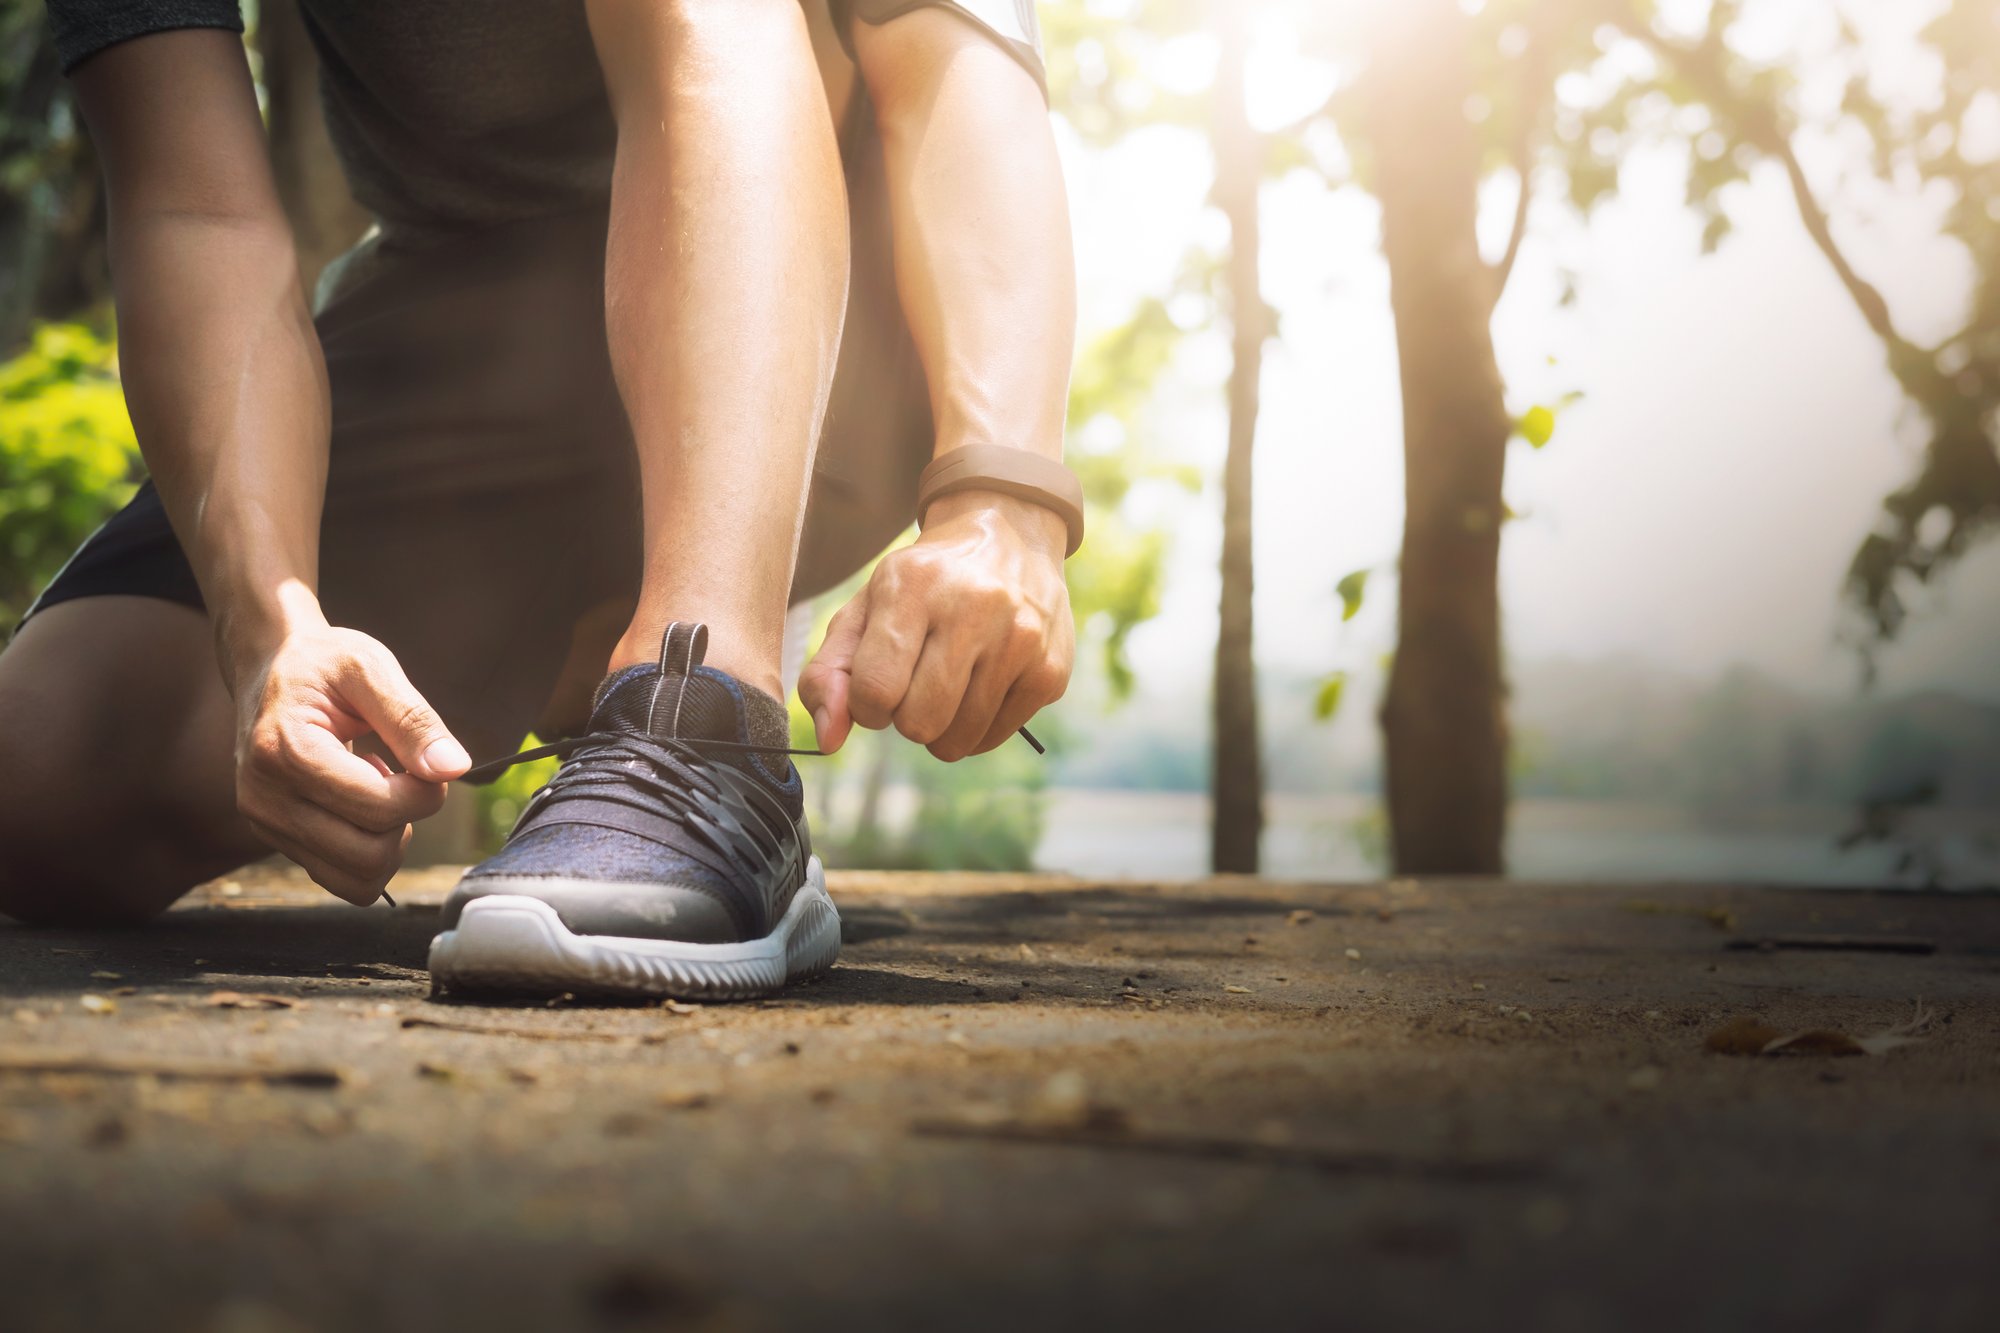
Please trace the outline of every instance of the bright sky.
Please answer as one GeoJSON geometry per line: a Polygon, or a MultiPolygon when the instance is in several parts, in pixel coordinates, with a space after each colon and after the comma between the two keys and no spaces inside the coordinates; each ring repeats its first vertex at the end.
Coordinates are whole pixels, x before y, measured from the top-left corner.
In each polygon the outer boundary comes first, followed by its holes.
{"type": "MultiPolygon", "coordinates": [[[[1514,409],[1581,389],[1546,451],[1515,444],[1509,463],[1508,499],[1527,516],[1507,533],[1502,583],[1510,650],[1516,659],[1627,654],[1702,676],[1744,662],[1802,686],[1838,691],[1854,687],[1854,659],[1835,643],[1840,575],[1883,496],[1911,473],[1918,437],[1876,342],[1799,225],[1781,175],[1766,170],[1727,200],[1738,230],[1714,257],[1699,255],[1699,225],[1681,205],[1684,174],[1672,150],[1630,157],[1619,198],[1584,226],[1548,186],[1494,330],[1514,409]],[[1559,309],[1560,269],[1578,273],[1580,300],[1559,309]]],[[[1401,519],[1400,410],[1384,263],[1371,199],[1296,176],[1265,188],[1264,291],[1280,309],[1283,337],[1268,350],[1255,488],[1259,661],[1315,674],[1339,665],[1370,676],[1394,637],[1388,581],[1401,519]],[[1364,614],[1342,630],[1332,589],[1340,575],[1366,565],[1386,571],[1364,614]]],[[[1204,201],[1209,166],[1198,138],[1151,129],[1102,154],[1066,141],[1087,331],[1118,321],[1138,293],[1164,288],[1190,238],[1222,230],[1204,201]]],[[[1837,233],[1857,266],[1887,293],[1901,328],[1921,340],[1953,327],[1967,292],[1967,262],[1934,232],[1934,205],[1844,185],[1838,145],[1806,143],[1807,166],[1838,213],[1837,233]]],[[[1962,564],[1883,666],[1888,689],[1942,686],[2000,701],[2000,543],[1962,564]]],[[[1134,657],[1149,688],[1205,686],[1214,631],[1219,521],[1215,493],[1143,498],[1178,535],[1166,610],[1134,639],[1134,657]]],[[[1143,427],[1151,446],[1217,474],[1223,449],[1226,346],[1214,335],[1191,338],[1143,427]]],[[[1252,115],[1274,124],[1324,96],[1330,70],[1298,61],[1275,26],[1259,47],[1252,115]]],[[[1764,0],[1743,39],[1764,54],[1813,49],[1826,10],[1808,0],[1764,0]]],[[[1910,7],[1881,0],[1882,77],[1920,82],[1927,71],[1906,52],[1910,7]]],[[[1485,198],[1481,224],[1492,253],[1502,245],[1515,193],[1503,180],[1485,198]]],[[[1213,56],[1197,42],[1175,57],[1181,78],[1201,81],[1213,56]]]]}

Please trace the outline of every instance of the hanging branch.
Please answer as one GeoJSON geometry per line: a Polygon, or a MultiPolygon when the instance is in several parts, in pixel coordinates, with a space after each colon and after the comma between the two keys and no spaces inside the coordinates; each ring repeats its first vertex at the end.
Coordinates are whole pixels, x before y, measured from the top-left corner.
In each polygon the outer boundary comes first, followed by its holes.
{"type": "Polygon", "coordinates": [[[1711,105],[1724,111],[1740,128],[1745,142],[1779,162],[1785,171],[1801,222],[1868,324],[1890,352],[1891,370],[1912,394],[1918,392],[1919,367],[1930,364],[1930,357],[1896,330],[1887,303],[1880,291],[1856,271],[1833,235],[1827,211],[1819,202],[1773,105],[1749,100],[1729,79],[1713,43],[1696,49],[1664,39],[1646,25],[1629,19],[1621,26],[1696,87],[1711,105]]]}
{"type": "Polygon", "coordinates": [[[1501,259],[1491,267],[1493,304],[1497,306],[1507,287],[1526,234],[1533,195],[1532,181],[1536,126],[1546,102],[1548,90],[1539,31],[1534,31],[1521,55],[1521,67],[1512,160],[1519,182],[1519,192],[1508,241],[1501,259]]]}

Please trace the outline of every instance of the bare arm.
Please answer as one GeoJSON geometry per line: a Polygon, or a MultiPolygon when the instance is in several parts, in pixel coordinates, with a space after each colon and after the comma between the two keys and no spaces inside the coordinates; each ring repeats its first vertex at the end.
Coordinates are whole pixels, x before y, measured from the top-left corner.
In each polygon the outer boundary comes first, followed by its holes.
{"type": "MultiPolygon", "coordinates": [[[[1073,260],[1062,178],[1042,94],[1027,70],[960,16],[931,7],[877,26],[857,22],[853,41],[886,149],[898,288],[930,386],[939,454],[973,443],[1004,445],[1060,459],[1075,317],[1073,260]]],[[[821,652],[800,683],[826,746],[838,746],[852,721],[876,728],[892,724],[946,760],[991,749],[1064,690],[1072,666],[1074,632],[1061,570],[1066,534],[1061,519],[1045,508],[994,493],[968,491],[935,503],[919,542],[884,559],[868,589],[837,616],[821,652]]]]}
{"type": "Polygon", "coordinates": [[[854,43],[884,143],[890,187],[898,287],[931,387],[939,454],[972,442],[1006,445],[1061,458],[1075,318],[1074,268],[1063,180],[1041,92],[1025,68],[968,21],[942,9],[923,9],[881,26],[857,24],[854,43]]]}
{"type": "Polygon", "coordinates": [[[111,211],[111,257],[127,400],[146,460],[213,613],[225,673],[233,675],[280,633],[289,615],[313,603],[329,418],[325,369],[298,276],[293,240],[269,173],[263,131],[240,41],[233,34],[207,29],[162,33],[111,48],[80,66],[74,82],[104,163],[111,211]]]}
{"type": "Polygon", "coordinates": [[[372,901],[398,862],[409,819],[432,812],[443,795],[436,779],[457,775],[469,762],[381,645],[360,634],[328,627],[317,601],[317,557],[329,434],[329,395],[323,359],[300,283],[291,234],[272,183],[263,130],[241,41],[231,33],[197,28],[149,35],[109,48],[81,64],[73,81],[105,168],[110,208],[111,258],[127,401],[144,457],[209,607],[223,675],[238,704],[238,805],[250,824],[334,892],[358,902],[372,901]],[[377,731],[414,774],[393,777],[347,750],[347,742],[377,731]]]}

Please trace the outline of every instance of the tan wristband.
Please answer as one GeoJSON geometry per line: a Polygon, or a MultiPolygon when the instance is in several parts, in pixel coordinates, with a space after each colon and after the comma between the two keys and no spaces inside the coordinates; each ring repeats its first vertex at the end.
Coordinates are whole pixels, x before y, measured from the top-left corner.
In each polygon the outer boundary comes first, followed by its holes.
{"type": "Polygon", "coordinates": [[[1022,449],[978,443],[958,448],[934,459],[921,473],[917,498],[918,523],[921,529],[930,504],[946,496],[968,490],[989,490],[1040,505],[1060,516],[1067,527],[1066,559],[1080,548],[1084,533],[1083,495],[1077,477],[1063,464],[1022,449]]]}

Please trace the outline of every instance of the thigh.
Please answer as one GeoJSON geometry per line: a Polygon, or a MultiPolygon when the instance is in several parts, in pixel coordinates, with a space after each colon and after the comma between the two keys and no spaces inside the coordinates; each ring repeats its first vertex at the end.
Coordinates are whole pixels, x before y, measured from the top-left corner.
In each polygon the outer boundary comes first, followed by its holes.
{"type": "Polygon", "coordinates": [[[29,919],[99,920],[143,917],[162,909],[195,884],[268,853],[235,811],[232,708],[216,665],[207,618],[197,609],[155,597],[107,595],[51,605],[33,617],[0,655],[0,879],[0,912],[29,919]]]}
{"type": "Polygon", "coordinates": [[[332,394],[333,428],[321,539],[320,595],[329,618],[384,641],[477,760],[509,752],[540,718],[569,658],[576,625],[592,606],[638,585],[640,546],[636,466],[610,365],[603,320],[603,217],[549,219],[461,240],[447,250],[380,247],[361,255],[318,320],[332,394]]]}

